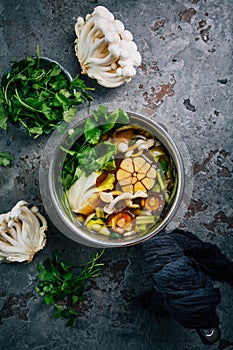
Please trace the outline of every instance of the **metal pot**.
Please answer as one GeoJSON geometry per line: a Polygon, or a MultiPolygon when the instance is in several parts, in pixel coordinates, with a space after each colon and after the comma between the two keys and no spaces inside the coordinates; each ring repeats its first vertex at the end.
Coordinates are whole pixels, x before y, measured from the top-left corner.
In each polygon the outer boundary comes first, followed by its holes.
{"type": "Polygon", "coordinates": [[[66,154],[59,148],[62,146],[67,148],[67,141],[69,138],[70,130],[82,125],[90,114],[89,109],[77,113],[75,120],[70,125],[68,130],[61,136],[55,130],[49,140],[45,148],[41,163],[40,172],[40,189],[43,202],[46,211],[50,218],[58,229],[68,237],[78,243],[93,247],[103,247],[108,248],[119,247],[123,247],[137,244],[159,233],[175,216],[181,204],[184,195],[185,179],[185,171],[181,155],[175,142],[166,130],[164,126],[145,116],[131,111],[127,111],[133,124],[137,124],[151,133],[162,142],[171,156],[176,168],[178,176],[178,183],[177,190],[171,205],[160,223],[155,227],[140,235],[132,237],[125,237],[115,240],[103,235],[99,235],[88,230],[78,222],[71,220],[67,206],[67,204],[64,200],[63,191],[61,181],[63,162],[66,154]]]}

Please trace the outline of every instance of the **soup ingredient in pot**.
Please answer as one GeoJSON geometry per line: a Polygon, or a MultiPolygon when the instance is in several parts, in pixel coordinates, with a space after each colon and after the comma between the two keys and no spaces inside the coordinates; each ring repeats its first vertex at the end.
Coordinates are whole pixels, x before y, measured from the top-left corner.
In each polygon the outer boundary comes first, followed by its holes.
{"type": "Polygon", "coordinates": [[[114,231],[122,235],[123,234],[128,232],[132,232],[134,230],[136,225],[135,216],[133,213],[128,210],[122,210],[122,211],[109,215],[107,219],[107,227],[109,227],[114,231]]]}
{"type": "Polygon", "coordinates": [[[152,165],[142,156],[132,158],[126,158],[120,163],[119,168],[120,168],[117,172],[116,176],[119,183],[123,191],[126,192],[128,191],[134,193],[140,190],[146,192],[153,187],[155,183],[156,175],[156,170],[153,165],[152,165]]]}

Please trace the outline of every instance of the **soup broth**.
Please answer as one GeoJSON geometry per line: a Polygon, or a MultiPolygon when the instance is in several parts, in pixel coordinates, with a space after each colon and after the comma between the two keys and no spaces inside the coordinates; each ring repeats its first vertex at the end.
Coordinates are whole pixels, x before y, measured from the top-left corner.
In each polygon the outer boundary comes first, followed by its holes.
{"type": "MultiPolygon", "coordinates": [[[[67,152],[64,164],[63,179],[64,193],[72,215],[89,230],[99,235],[105,235],[115,239],[119,239],[139,234],[143,235],[158,225],[169,210],[176,192],[177,182],[177,172],[172,158],[162,143],[151,133],[138,125],[118,124],[111,129],[100,134],[97,142],[87,142],[87,137],[82,133],[67,152]],[[70,168],[73,172],[73,178],[66,170],[70,168]]],[[[98,131],[97,129],[93,131],[93,138],[98,131]]]]}

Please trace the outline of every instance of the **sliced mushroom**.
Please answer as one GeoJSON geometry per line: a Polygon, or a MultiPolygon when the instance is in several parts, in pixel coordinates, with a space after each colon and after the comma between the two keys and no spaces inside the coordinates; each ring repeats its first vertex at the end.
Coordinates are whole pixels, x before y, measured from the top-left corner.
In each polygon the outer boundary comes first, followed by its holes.
{"type": "Polygon", "coordinates": [[[139,129],[138,127],[129,125],[124,125],[116,130],[113,135],[114,138],[119,138],[126,139],[130,140],[133,139],[136,133],[139,129]]]}
{"type": "Polygon", "coordinates": [[[126,232],[128,232],[134,230],[136,225],[135,216],[134,214],[127,210],[122,210],[122,211],[112,214],[108,217],[107,222],[107,226],[114,231],[122,235],[126,232]]]}
{"type": "Polygon", "coordinates": [[[161,194],[155,193],[150,195],[144,200],[145,205],[145,209],[155,212],[159,215],[162,211],[165,205],[165,201],[163,196],[161,194]]]}
{"type": "Polygon", "coordinates": [[[129,192],[123,192],[118,195],[107,205],[102,209],[106,212],[106,213],[111,214],[120,210],[123,210],[129,203],[129,201],[131,201],[130,204],[131,205],[132,200],[136,198],[146,198],[147,196],[148,195],[144,192],[142,191],[138,191],[134,194],[133,194],[129,192]]]}

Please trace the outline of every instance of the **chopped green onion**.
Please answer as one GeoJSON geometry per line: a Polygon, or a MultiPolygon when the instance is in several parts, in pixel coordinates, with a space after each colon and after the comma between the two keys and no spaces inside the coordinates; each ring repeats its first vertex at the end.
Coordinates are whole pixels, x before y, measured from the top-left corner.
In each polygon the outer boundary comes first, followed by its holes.
{"type": "Polygon", "coordinates": [[[160,188],[159,184],[154,184],[156,185],[152,188],[152,192],[159,193],[160,193],[160,188]]]}
{"type": "Polygon", "coordinates": [[[145,225],[140,225],[136,226],[136,232],[142,232],[147,230],[147,226],[144,224],[145,225]]]}
{"type": "Polygon", "coordinates": [[[142,225],[153,224],[155,220],[155,217],[153,216],[140,216],[136,217],[136,225],[142,225]]]}
{"type": "Polygon", "coordinates": [[[172,192],[169,198],[168,203],[169,204],[170,204],[174,197],[177,190],[178,181],[178,177],[176,174],[175,179],[175,181],[173,187],[172,192]]]}
{"type": "Polygon", "coordinates": [[[162,191],[166,190],[166,187],[164,181],[162,177],[161,172],[158,171],[157,174],[158,181],[162,191]]]}
{"type": "Polygon", "coordinates": [[[110,231],[110,237],[116,239],[120,238],[121,237],[120,234],[119,234],[115,232],[110,231]]]}

